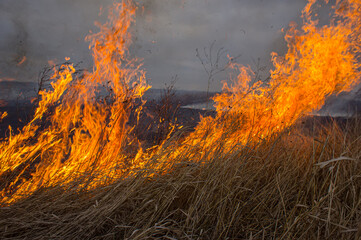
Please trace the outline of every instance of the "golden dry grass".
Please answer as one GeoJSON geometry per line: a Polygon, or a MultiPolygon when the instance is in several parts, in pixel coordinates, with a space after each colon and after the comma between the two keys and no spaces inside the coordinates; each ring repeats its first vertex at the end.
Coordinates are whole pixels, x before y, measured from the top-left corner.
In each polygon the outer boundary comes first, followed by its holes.
{"type": "Polygon", "coordinates": [[[341,128],[335,123],[330,124],[325,128],[312,126],[307,134],[300,124],[269,142],[260,142],[254,147],[246,147],[219,156],[204,164],[189,161],[176,163],[167,174],[155,175],[150,169],[139,172],[136,177],[121,180],[111,185],[88,192],[77,192],[75,183],[72,189],[42,189],[31,196],[12,205],[0,208],[0,239],[7,239],[361,239],[361,166],[360,162],[361,150],[361,125],[356,120],[341,128]]]}

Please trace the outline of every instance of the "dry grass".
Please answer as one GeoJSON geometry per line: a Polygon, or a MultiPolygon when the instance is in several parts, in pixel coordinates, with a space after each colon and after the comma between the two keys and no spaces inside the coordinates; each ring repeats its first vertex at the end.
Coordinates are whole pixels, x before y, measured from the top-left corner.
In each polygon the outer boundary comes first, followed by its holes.
{"type": "Polygon", "coordinates": [[[269,142],[260,142],[257,147],[250,148],[246,147],[220,156],[205,164],[186,162],[176,163],[170,172],[166,174],[149,177],[152,172],[144,170],[134,178],[122,180],[111,185],[91,192],[78,192],[74,190],[57,188],[40,190],[30,197],[10,206],[0,208],[0,239],[204,239],[361,239],[361,162],[361,125],[356,121],[341,129],[335,123],[330,125],[324,130],[312,130],[307,135],[300,127],[296,127],[269,142]]]}

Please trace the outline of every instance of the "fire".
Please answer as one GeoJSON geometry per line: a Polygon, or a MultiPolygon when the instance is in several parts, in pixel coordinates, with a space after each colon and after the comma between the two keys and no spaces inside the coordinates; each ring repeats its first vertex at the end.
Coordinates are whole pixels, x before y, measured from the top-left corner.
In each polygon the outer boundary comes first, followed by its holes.
{"type": "Polygon", "coordinates": [[[43,90],[33,119],[17,134],[0,143],[0,177],[4,183],[1,187],[2,203],[9,204],[17,200],[30,195],[40,188],[59,186],[86,190],[110,183],[117,179],[127,176],[149,163],[155,169],[166,172],[169,166],[178,161],[211,161],[214,157],[230,153],[241,146],[253,144],[261,140],[266,140],[290,127],[299,118],[322,106],[327,96],[351,89],[360,79],[360,67],[361,0],[338,0],[333,8],[334,12],[330,25],[320,26],[314,16],[315,0],[310,0],[303,11],[303,25],[300,29],[293,23],[285,36],[288,46],[288,52],[282,57],[273,52],[272,57],[274,68],[271,72],[271,80],[266,83],[253,81],[253,73],[250,68],[234,64],[233,67],[239,72],[237,76],[231,78],[232,84],[224,84],[223,93],[215,97],[217,112],[216,117],[204,117],[194,131],[183,139],[144,150],[138,141],[132,134],[133,127],[128,122],[132,110],[138,113],[142,110],[142,103],[137,109],[134,104],[149,87],[146,83],[145,74],[139,59],[129,57],[128,49],[131,43],[130,29],[137,7],[129,0],[125,0],[121,3],[114,4],[109,13],[109,21],[103,25],[99,24],[100,32],[88,36],[86,40],[90,42],[94,64],[92,71],[77,76],[73,65],[67,63],[58,68],[54,67],[52,90],[43,90]]]}
{"type": "Polygon", "coordinates": [[[206,153],[212,159],[212,152],[227,152],[238,146],[267,139],[291,126],[297,119],[323,106],[325,100],[329,95],[349,90],[360,81],[360,52],[361,0],[345,1],[339,0],[333,8],[335,12],[329,25],[323,26],[318,26],[318,21],[313,18],[313,10],[316,4],[316,0],[310,0],[303,11],[303,26],[299,30],[293,22],[285,36],[288,46],[288,52],[282,57],[272,52],[272,59],[274,68],[271,72],[271,80],[267,83],[253,81],[254,74],[249,67],[234,65],[239,73],[236,77],[232,79],[232,84],[224,84],[223,93],[215,97],[217,116],[204,118],[195,130],[186,141],[191,147],[202,148],[194,152],[206,153]]]}
{"type": "Polygon", "coordinates": [[[30,194],[41,187],[64,186],[88,175],[91,181],[80,184],[87,188],[111,182],[114,177],[123,174],[138,166],[134,158],[130,160],[130,149],[139,143],[135,139],[131,139],[132,127],[126,124],[135,101],[149,88],[145,80],[145,74],[139,61],[128,56],[128,48],[131,43],[131,37],[128,31],[133,21],[136,8],[129,0],[114,5],[109,14],[109,21],[103,25],[99,25],[100,32],[87,37],[93,53],[94,66],[92,72],[88,72],[81,76],[76,77],[74,67],[70,64],[64,64],[58,69],[54,69],[52,90],[44,90],[40,92],[41,98],[33,118],[22,130],[20,134],[10,136],[8,140],[1,143],[0,158],[0,175],[7,180],[7,184],[2,186],[1,193],[4,202],[10,203],[23,196],[30,194]]]}

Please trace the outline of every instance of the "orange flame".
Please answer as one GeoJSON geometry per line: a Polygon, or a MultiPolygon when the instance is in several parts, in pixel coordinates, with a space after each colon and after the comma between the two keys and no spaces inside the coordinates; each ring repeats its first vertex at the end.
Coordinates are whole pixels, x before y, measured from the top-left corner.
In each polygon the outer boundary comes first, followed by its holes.
{"type": "MultiPolygon", "coordinates": [[[[141,149],[137,140],[131,134],[133,128],[127,124],[135,99],[140,98],[149,87],[145,80],[145,74],[138,60],[129,57],[128,50],[131,40],[129,29],[133,21],[136,8],[130,0],[125,0],[121,3],[115,4],[109,13],[109,21],[103,25],[98,24],[100,32],[86,37],[93,52],[94,66],[92,71],[85,73],[80,77],[76,77],[73,65],[65,64],[58,69],[54,68],[52,90],[44,90],[40,93],[41,98],[33,118],[22,130],[20,134],[10,135],[8,139],[0,143],[0,178],[6,180],[1,189],[2,203],[8,204],[33,193],[40,188],[56,186],[70,187],[72,183],[79,189],[90,189],[128,175],[148,162],[161,164],[153,167],[162,171],[167,171],[166,164],[188,159],[194,161],[208,161],[221,154],[226,154],[239,147],[263,139],[267,139],[291,126],[298,118],[321,107],[328,95],[351,89],[360,80],[360,35],[361,31],[360,0],[338,0],[333,8],[335,12],[329,25],[319,26],[312,12],[315,6],[316,0],[310,0],[303,11],[304,24],[300,30],[293,23],[285,36],[288,46],[288,51],[284,57],[272,54],[274,69],[271,73],[271,79],[268,83],[258,82],[253,83],[253,74],[251,68],[233,64],[234,69],[239,70],[237,77],[231,79],[233,84],[224,83],[224,92],[215,97],[217,112],[216,117],[203,117],[193,133],[183,139],[168,145],[157,146],[146,152],[141,149]]],[[[141,111],[141,106],[134,111],[141,111]]]]}
{"type": "Polygon", "coordinates": [[[124,153],[138,143],[131,138],[132,127],[126,125],[135,99],[140,98],[149,87],[146,83],[144,73],[138,60],[129,58],[127,50],[132,41],[128,30],[133,21],[136,8],[130,1],[124,1],[113,6],[109,13],[109,21],[103,25],[99,25],[100,32],[86,37],[93,52],[94,67],[92,71],[79,78],[74,77],[75,70],[72,65],[64,64],[58,69],[54,69],[53,82],[51,91],[44,90],[40,92],[41,98],[32,120],[23,129],[20,134],[11,137],[5,142],[1,142],[0,163],[0,175],[11,179],[9,184],[3,186],[2,192],[3,202],[11,202],[23,196],[30,194],[40,187],[47,187],[59,185],[64,185],[84,176],[92,176],[92,182],[82,184],[87,187],[110,182],[113,177],[125,172],[136,165],[124,153]],[[32,175],[30,179],[23,176],[30,172],[32,175]],[[104,94],[104,88],[109,90],[104,94]]]}
{"type": "Polygon", "coordinates": [[[213,159],[215,155],[229,152],[240,146],[261,140],[266,140],[294,124],[297,119],[316,110],[320,109],[329,95],[349,90],[360,81],[360,52],[360,34],[361,18],[360,14],[361,0],[338,1],[334,7],[335,13],[330,24],[325,26],[318,26],[318,21],[312,18],[316,0],[310,0],[303,11],[304,24],[300,30],[295,24],[291,24],[285,38],[288,45],[288,51],[283,58],[272,52],[272,59],[274,68],[271,72],[271,78],[269,82],[253,81],[254,74],[250,68],[236,64],[232,65],[239,73],[236,78],[232,78],[232,84],[224,83],[223,92],[214,98],[217,110],[217,116],[203,118],[194,132],[187,137],[174,153],[174,160],[186,152],[194,153],[189,158],[204,161],[213,159]]]}

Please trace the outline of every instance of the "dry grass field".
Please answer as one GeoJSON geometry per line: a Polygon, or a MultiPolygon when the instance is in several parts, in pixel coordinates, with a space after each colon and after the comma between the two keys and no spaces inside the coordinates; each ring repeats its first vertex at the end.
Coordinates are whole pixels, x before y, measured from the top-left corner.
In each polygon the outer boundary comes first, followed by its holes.
{"type": "MultiPolygon", "coordinates": [[[[303,26],[292,25],[284,32],[288,50],[283,57],[272,52],[273,69],[267,81],[261,81],[250,68],[231,61],[227,66],[233,71],[221,92],[212,96],[215,110],[191,116],[189,110],[181,109],[170,89],[166,90],[160,101],[148,105],[142,97],[150,87],[141,61],[128,53],[132,40],[131,31],[138,9],[132,0],[124,0],[110,7],[108,21],[102,25],[98,23],[99,31],[86,37],[92,51],[94,65],[92,71],[80,70],[66,58],[66,63],[54,66],[45,80],[50,88],[39,88],[31,117],[25,117],[20,129],[2,131],[3,137],[0,142],[0,239],[361,239],[361,121],[357,116],[346,118],[321,117],[309,115],[320,109],[328,98],[357,87],[361,79],[361,0],[339,0],[333,3],[329,25],[319,25],[315,11],[319,6],[315,0],[309,0],[302,12],[303,26]]],[[[7,113],[1,111],[0,119],[5,121],[7,113]]]]}
{"type": "Polygon", "coordinates": [[[214,155],[211,160],[206,162],[186,160],[174,163],[166,174],[155,173],[153,169],[143,169],[130,178],[119,180],[109,185],[86,192],[77,191],[77,183],[67,189],[57,187],[40,189],[29,197],[14,204],[0,209],[0,235],[2,239],[240,239],[359,239],[361,235],[360,219],[361,211],[361,123],[356,119],[351,119],[340,128],[336,122],[321,124],[315,120],[310,120],[312,124],[305,130],[302,122],[267,142],[261,141],[252,147],[245,146],[235,150],[214,155]]]}

